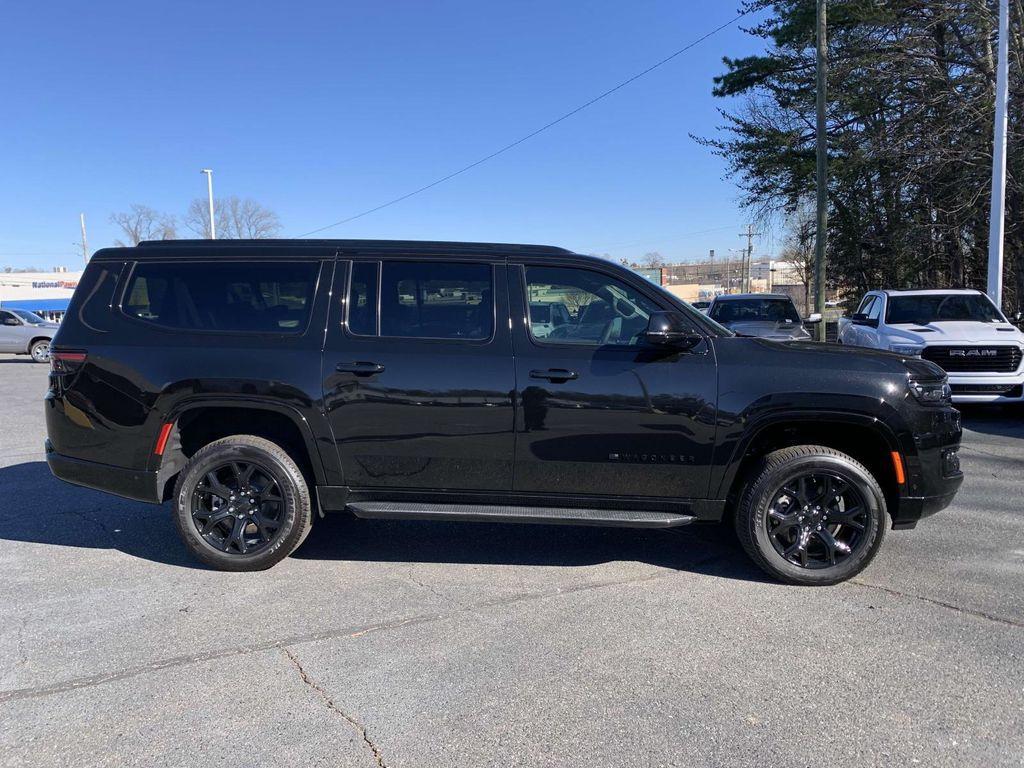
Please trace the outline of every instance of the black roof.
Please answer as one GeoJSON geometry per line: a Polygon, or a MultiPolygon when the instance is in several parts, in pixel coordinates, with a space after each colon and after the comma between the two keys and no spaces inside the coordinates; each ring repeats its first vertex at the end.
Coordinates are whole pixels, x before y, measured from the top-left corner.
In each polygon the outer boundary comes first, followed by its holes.
{"type": "Polygon", "coordinates": [[[172,250],[187,250],[194,253],[205,251],[222,251],[243,248],[248,250],[271,249],[321,249],[390,253],[398,252],[409,255],[446,253],[459,254],[495,254],[570,255],[571,251],[554,246],[523,244],[403,240],[343,239],[290,239],[224,240],[196,239],[192,240],[177,240],[143,241],[134,248],[126,249],[108,249],[119,251],[122,258],[129,250],[133,259],[142,256],[154,256],[172,250]]]}

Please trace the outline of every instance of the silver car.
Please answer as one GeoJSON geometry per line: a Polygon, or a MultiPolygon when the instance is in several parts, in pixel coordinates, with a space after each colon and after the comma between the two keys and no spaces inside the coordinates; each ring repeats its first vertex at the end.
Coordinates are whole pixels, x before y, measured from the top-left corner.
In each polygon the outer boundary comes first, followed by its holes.
{"type": "Polygon", "coordinates": [[[34,361],[44,363],[48,361],[51,340],[59,326],[55,323],[50,322],[29,311],[18,309],[0,309],[0,352],[31,355],[34,361]]]}
{"type": "Polygon", "coordinates": [[[761,337],[776,340],[809,340],[811,336],[804,326],[821,322],[821,315],[816,313],[805,319],[801,319],[791,298],[784,294],[736,294],[716,296],[706,312],[710,317],[740,335],[761,337]]]}

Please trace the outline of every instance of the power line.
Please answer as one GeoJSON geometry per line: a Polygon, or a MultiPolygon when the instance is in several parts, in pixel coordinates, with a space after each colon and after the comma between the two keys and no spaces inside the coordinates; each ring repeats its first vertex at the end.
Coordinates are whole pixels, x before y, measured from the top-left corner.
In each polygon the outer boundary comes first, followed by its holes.
{"type": "Polygon", "coordinates": [[[297,237],[306,237],[345,224],[393,205],[426,191],[468,171],[510,150],[555,126],[666,64],[746,16],[751,11],[745,11],[731,19],[642,71],[632,76],[581,105],[539,128],[480,159],[426,185],[386,202],[349,217],[302,234],[297,237]]]}

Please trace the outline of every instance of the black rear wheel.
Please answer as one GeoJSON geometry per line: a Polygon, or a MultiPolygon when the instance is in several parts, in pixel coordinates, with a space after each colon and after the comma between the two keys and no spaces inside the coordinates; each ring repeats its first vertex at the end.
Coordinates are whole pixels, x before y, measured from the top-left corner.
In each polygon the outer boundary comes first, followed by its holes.
{"type": "Polygon", "coordinates": [[[194,455],[178,479],[175,491],[175,521],[184,542],[200,560],[218,569],[237,571],[261,570],[274,565],[293,551],[304,539],[311,525],[311,502],[308,487],[300,469],[282,448],[273,442],[255,436],[237,435],[210,443],[194,455]]]}
{"type": "Polygon", "coordinates": [[[759,566],[773,576],[789,583],[808,585],[833,584],[852,577],[865,568],[877,552],[885,533],[886,511],[884,496],[876,480],[864,466],[847,455],[823,446],[797,446],[770,453],[752,475],[737,510],[736,527],[742,545],[759,566]]]}

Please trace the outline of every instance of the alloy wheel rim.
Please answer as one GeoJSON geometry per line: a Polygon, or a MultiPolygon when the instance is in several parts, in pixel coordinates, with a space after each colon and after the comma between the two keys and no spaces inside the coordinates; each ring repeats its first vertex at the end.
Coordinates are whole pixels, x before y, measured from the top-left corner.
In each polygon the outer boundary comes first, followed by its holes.
{"type": "Polygon", "coordinates": [[[794,475],[774,493],[765,518],[765,524],[769,539],[777,553],[791,564],[808,569],[820,569],[833,567],[849,560],[863,545],[872,522],[870,512],[863,493],[849,480],[835,473],[816,471],[794,475]]]}
{"type": "Polygon", "coordinates": [[[33,350],[33,355],[38,362],[46,361],[49,357],[49,344],[39,344],[33,350]]]}
{"type": "Polygon", "coordinates": [[[262,551],[272,544],[283,529],[286,514],[285,501],[278,482],[266,467],[251,461],[230,461],[219,465],[206,472],[197,484],[192,494],[191,517],[198,533],[210,545],[222,552],[235,555],[250,555],[262,551]]]}

